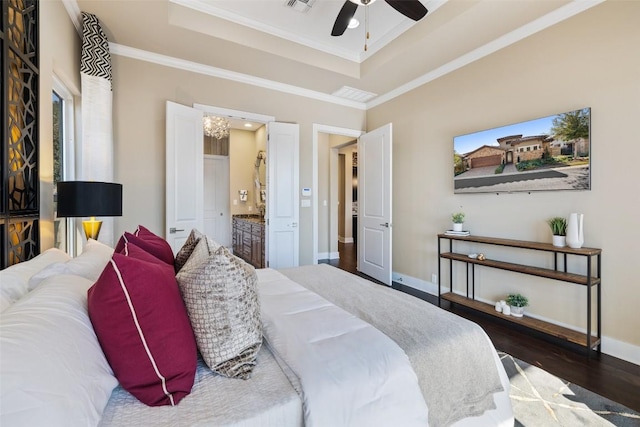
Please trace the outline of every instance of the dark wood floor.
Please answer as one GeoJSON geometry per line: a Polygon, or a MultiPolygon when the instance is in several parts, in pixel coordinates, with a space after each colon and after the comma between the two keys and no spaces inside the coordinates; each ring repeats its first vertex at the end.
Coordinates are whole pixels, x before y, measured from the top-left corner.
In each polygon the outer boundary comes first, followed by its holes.
{"type": "MultiPolygon", "coordinates": [[[[523,329],[510,323],[457,306],[452,306],[443,300],[443,308],[477,323],[486,331],[496,348],[526,362],[539,367],[559,377],[624,405],[636,411],[640,411],[640,366],[622,360],[605,354],[597,355],[588,358],[581,348],[573,347],[565,343],[527,329],[523,329]]],[[[339,243],[340,260],[324,261],[352,273],[367,277],[356,270],[357,258],[355,244],[345,244],[339,243]]],[[[394,282],[393,287],[437,305],[437,297],[394,282]]]]}

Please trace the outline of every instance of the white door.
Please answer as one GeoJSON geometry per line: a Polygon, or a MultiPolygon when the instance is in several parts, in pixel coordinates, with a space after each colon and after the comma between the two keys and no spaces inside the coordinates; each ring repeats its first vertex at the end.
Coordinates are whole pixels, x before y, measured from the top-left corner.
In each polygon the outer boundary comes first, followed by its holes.
{"type": "Polygon", "coordinates": [[[357,239],[358,255],[358,270],[365,274],[391,286],[392,268],[392,190],[391,180],[392,174],[392,125],[388,124],[360,137],[358,145],[358,193],[359,215],[357,239]]]}
{"type": "Polygon", "coordinates": [[[165,238],[169,242],[175,253],[182,247],[191,230],[195,228],[202,232],[204,223],[203,218],[203,138],[202,111],[168,101],[166,105],[166,179],[165,238]]]}
{"type": "Polygon", "coordinates": [[[223,246],[230,248],[231,244],[230,190],[229,177],[229,156],[205,155],[204,158],[204,233],[223,246]]]}
{"type": "Polygon", "coordinates": [[[269,268],[279,269],[298,266],[299,262],[299,125],[293,124],[270,122],[268,126],[267,157],[267,212],[266,255],[269,268]]]}

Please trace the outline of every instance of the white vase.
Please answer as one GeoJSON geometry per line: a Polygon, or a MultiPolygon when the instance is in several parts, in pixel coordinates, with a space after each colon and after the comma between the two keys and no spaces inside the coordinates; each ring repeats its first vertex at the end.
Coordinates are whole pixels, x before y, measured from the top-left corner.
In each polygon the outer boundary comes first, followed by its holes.
{"type": "Polygon", "coordinates": [[[571,213],[569,216],[567,223],[566,236],[566,243],[569,247],[574,249],[581,248],[584,241],[583,230],[583,214],[571,213]]]}
{"type": "Polygon", "coordinates": [[[515,317],[523,317],[524,309],[524,307],[520,307],[512,306],[510,308],[510,314],[515,317]]]}
{"type": "Polygon", "coordinates": [[[552,241],[553,246],[558,247],[562,247],[566,246],[566,236],[554,235],[553,234],[552,241]]]}
{"type": "Polygon", "coordinates": [[[463,231],[463,223],[453,223],[453,231],[463,231]]]}

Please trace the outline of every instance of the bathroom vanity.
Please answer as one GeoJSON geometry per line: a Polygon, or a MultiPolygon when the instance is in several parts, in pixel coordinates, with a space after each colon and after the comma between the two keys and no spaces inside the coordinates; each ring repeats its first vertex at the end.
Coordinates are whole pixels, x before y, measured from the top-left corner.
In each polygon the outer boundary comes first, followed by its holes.
{"type": "Polygon", "coordinates": [[[264,218],[258,215],[233,215],[232,220],[232,245],[233,253],[255,267],[256,268],[265,268],[265,223],[264,218]]]}

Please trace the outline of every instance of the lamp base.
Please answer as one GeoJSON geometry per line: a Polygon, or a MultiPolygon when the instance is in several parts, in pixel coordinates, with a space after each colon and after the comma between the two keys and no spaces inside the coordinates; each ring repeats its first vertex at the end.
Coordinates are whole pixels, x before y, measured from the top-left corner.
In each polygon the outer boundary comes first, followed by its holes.
{"type": "Polygon", "coordinates": [[[101,228],[102,222],[95,219],[96,218],[92,216],[90,220],[86,220],[82,222],[85,235],[87,240],[92,239],[97,240],[101,228]]]}

